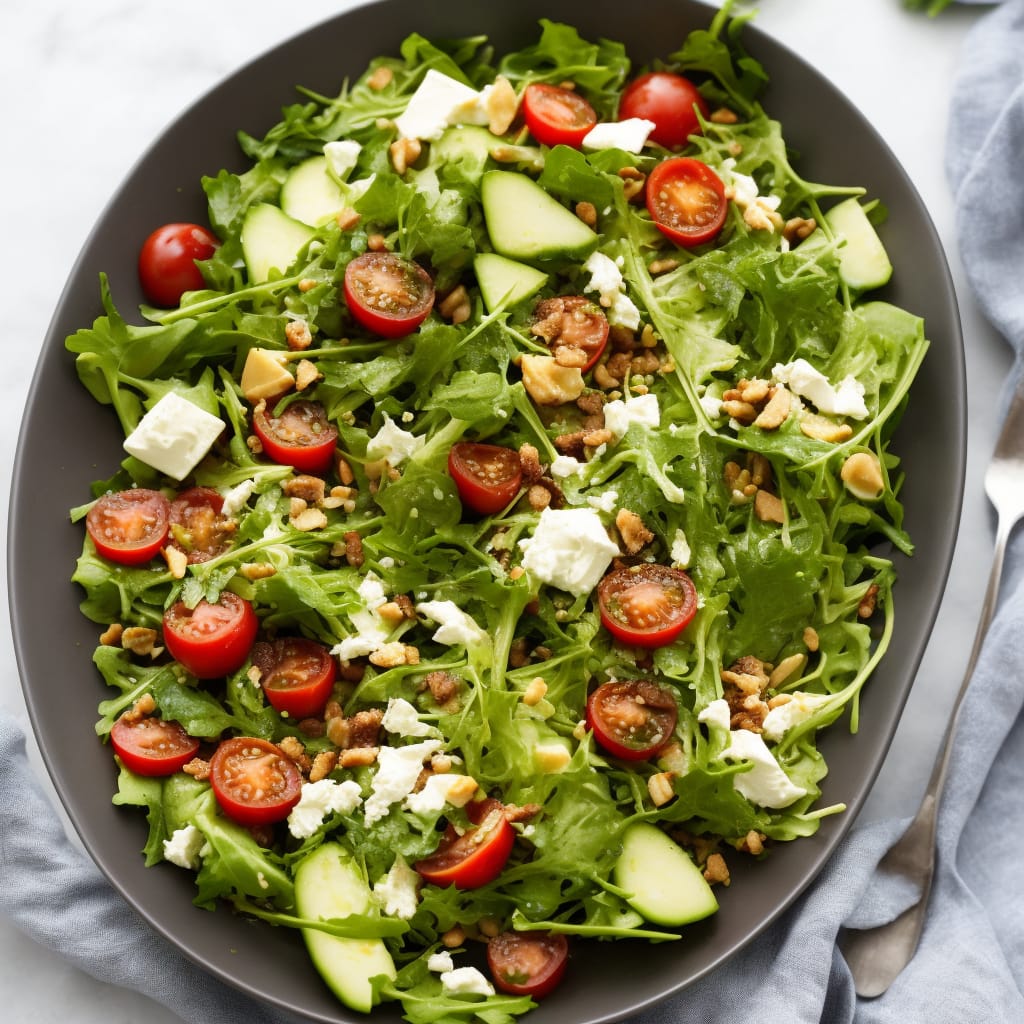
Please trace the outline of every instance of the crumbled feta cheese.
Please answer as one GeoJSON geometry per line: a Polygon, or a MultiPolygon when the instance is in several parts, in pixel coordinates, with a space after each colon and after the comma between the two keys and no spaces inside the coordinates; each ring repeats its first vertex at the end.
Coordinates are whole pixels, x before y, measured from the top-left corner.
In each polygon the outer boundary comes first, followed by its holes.
{"type": "Polygon", "coordinates": [[[722,414],[722,399],[710,394],[705,394],[700,399],[700,404],[703,410],[709,419],[718,419],[722,414]]]}
{"type": "Polygon", "coordinates": [[[638,307],[624,292],[618,292],[607,311],[608,320],[610,324],[626,327],[631,330],[636,330],[640,325],[640,315],[638,307]]]}
{"type": "Polygon", "coordinates": [[[442,950],[432,954],[427,960],[427,967],[429,971],[441,974],[454,970],[454,963],[451,953],[447,950],[442,950]]]}
{"type": "Polygon", "coordinates": [[[609,537],[597,513],[592,509],[573,508],[557,509],[544,508],[533,536],[520,541],[519,545],[523,552],[522,566],[538,580],[578,596],[590,592],[597,584],[618,552],[618,547],[609,537]]]}
{"type": "Polygon", "coordinates": [[[395,122],[400,137],[432,141],[439,139],[447,127],[460,124],[487,124],[487,117],[481,102],[481,93],[431,67],[409,101],[403,113],[396,118],[395,122]]]}
{"type": "Polygon", "coordinates": [[[614,490],[607,490],[598,495],[592,495],[587,497],[587,503],[596,510],[610,514],[615,511],[618,500],[618,492],[614,490]]]}
{"type": "Polygon", "coordinates": [[[422,789],[409,795],[406,800],[404,806],[413,813],[424,815],[439,813],[449,802],[459,806],[465,806],[457,800],[453,802],[450,798],[454,789],[461,794],[475,791],[475,782],[464,775],[450,773],[429,775],[422,789]]]}
{"type": "Polygon", "coordinates": [[[365,823],[368,827],[387,815],[392,804],[402,801],[411,793],[418,779],[425,760],[443,745],[439,739],[428,739],[419,743],[401,747],[382,746],[379,751],[377,762],[378,767],[371,784],[371,793],[364,802],[365,823]]]}
{"type": "Polygon", "coordinates": [[[402,698],[390,697],[382,721],[385,731],[405,737],[420,737],[437,735],[437,730],[428,724],[420,720],[417,710],[410,702],[402,698]]]}
{"type": "Polygon", "coordinates": [[[653,394],[644,394],[611,401],[604,406],[605,426],[617,438],[622,438],[632,424],[653,429],[660,425],[660,411],[657,396],[653,394]]]}
{"type": "Polygon", "coordinates": [[[568,455],[557,455],[550,465],[550,470],[551,476],[557,479],[564,479],[570,476],[580,473],[584,467],[584,463],[568,455]]]}
{"type": "Polygon", "coordinates": [[[201,862],[201,852],[205,843],[205,838],[202,832],[192,823],[175,830],[169,839],[163,840],[163,853],[164,859],[182,868],[193,870],[198,870],[201,862]]]}
{"type": "Polygon", "coordinates": [[[767,808],[779,808],[787,806],[806,793],[804,789],[792,783],[766,745],[762,735],[745,729],[739,729],[730,732],[730,743],[722,755],[725,759],[750,761],[753,767],[748,771],[734,775],[734,788],[751,802],[767,808]]]}
{"type": "Polygon", "coordinates": [[[344,639],[331,648],[331,654],[339,658],[343,663],[371,654],[380,649],[387,640],[387,634],[382,631],[374,633],[358,634],[344,639]]]}
{"type": "Polygon", "coordinates": [[[450,600],[422,602],[416,605],[416,612],[440,625],[431,638],[437,642],[450,646],[463,645],[467,647],[489,643],[489,636],[471,617],[450,600]]]}
{"type": "Polygon", "coordinates": [[[385,459],[394,467],[417,453],[426,443],[425,436],[417,436],[399,427],[385,412],[384,417],[385,423],[367,444],[367,457],[372,460],[385,459]]]}
{"type": "Polygon", "coordinates": [[[603,149],[618,148],[630,153],[640,153],[650,134],[656,126],[654,122],[641,118],[628,118],[617,122],[598,122],[582,140],[583,148],[598,150],[603,149]]]}
{"type": "Polygon", "coordinates": [[[355,166],[362,148],[361,144],[354,140],[340,140],[326,143],[323,151],[331,171],[340,181],[346,181],[349,174],[355,166]]]}
{"type": "Polygon", "coordinates": [[[378,881],[373,888],[374,895],[383,907],[384,915],[407,920],[414,916],[418,905],[420,876],[407,864],[402,855],[398,854],[388,874],[378,881]]]}
{"type": "Polygon", "coordinates": [[[685,534],[683,530],[676,528],[670,549],[670,558],[673,566],[679,568],[685,568],[689,565],[692,555],[691,549],[685,534]]]}
{"type": "Polygon", "coordinates": [[[794,392],[814,404],[818,411],[827,415],[846,416],[859,420],[867,418],[869,413],[864,400],[864,387],[853,377],[848,375],[837,386],[833,386],[828,379],[805,359],[800,358],[787,364],[776,364],[772,371],[773,378],[778,382],[786,385],[794,392]]]}
{"type": "Polygon", "coordinates": [[[744,212],[744,221],[754,230],[772,230],[777,226],[781,226],[781,221],[776,212],[781,202],[781,197],[771,194],[764,196],[760,195],[755,178],[735,171],[735,158],[730,158],[723,162],[723,171],[731,190],[731,197],[744,212]]]}
{"type": "Polygon", "coordinates": [[[606,310],[609,322],[614,325],[620,325],[635,330],[640,324],[639,311],[623,290],[623,277],[619,265],[604,253],[595,250],[582,266],[592,276],[584,291],[598,292],[600,299],[600,303],[606,310]]]}
{"type": "Polygon", "coordinates": [[[136,428],[126,439],[123,446],[127,452],[158,471],[180,481],[187,476],[208,452],[225,427],[223,421],[174,392],[168,392],[144,415],[136,428]]]}
{"type": "Polygon", "coordinates": [[[383,581],[372,572],[368,572],[361,582],[357,590],[358,595],[368,609],[373,610],[379,607],[387,601],[387,596],[383,581]]]}
{"type": "Polygon", "coordinates": [[[726,731],[730,730],[731,718],[730,710],[726,700],[721,698],[712,701],[698,713],[698,721],[726,731]]]}
{"type": "Polygon", "coordinates": [[[299,801],[289,814],[287,822],[290,833],[296,838],[303,839],[313,835],[331,813],[350,814],[362,800],[360,785],[351,779],[340,783],[328,777],[316,782],[303,784],[299,801]]]}
{"type": "Polygon", "coordinates": [[[769,710],[762,724],[762,734],[768,741],[778,742],[789,729],[810,717],[831,699],[829,695],[808,693],[799,691],[791,694],[792,699],[769,710]]]}
{"type": "Polygon", "coordinates": [[[476,968],[467,966],[452,969],[441,974],[442,990],[446,995],[453,996],[474,995],[489,996],[495,993],[494,988],[483,974],[476,968]]]}
{"type": "Polygon", "coordinates": [[[225,488],[220,491],[223,501],[221,512],[225,517],[235,517],[246,504],[255,490],[256,482],[253,478],[241,482],[233,487],[225,488]]]}

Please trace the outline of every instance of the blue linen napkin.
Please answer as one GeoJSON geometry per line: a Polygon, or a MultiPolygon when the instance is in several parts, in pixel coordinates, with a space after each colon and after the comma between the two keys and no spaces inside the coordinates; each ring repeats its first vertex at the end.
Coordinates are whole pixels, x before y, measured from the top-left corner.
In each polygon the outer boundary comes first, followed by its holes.
{"type": "MultiPolygon", "coordinates": [[[[807,894],[748,949],[707,978],[629,1024],[665,1024],[683,1020],[715,1024],[751,1019],[791,1024],[881,1024],[892,1022],[1019,1024],[1024,1021],[1024,893],[1020,887],[1018,837],[1024,833],[1024,633],[1024,587],[1018,586],[1024,547],[1010,551],[1003,602],[997,614],[964,703],[938,833],[939,861],[930,911],[918,954],[884,997],[859,1001],[835,939],[841,927],[867,927],[893,918],[911,902],[907,889],[877,873],[876,864],[907,823],[888,821],[855,827],[807,894]]],[[[298,1024],[294,1015],[259,1004],[196,967],[147,926],[68,839],[28,765],[23,734],[0,713],[0,802],[6,817],[0,836],[0,910],[37,942],[56,951],[95,978],[141,991],[193,1024],[298,1024]]],[[[1024,0],[1007,0],[978,22],[966,40],[949,133],[947,169],[956,200],[962,259],[982,309],[1020,356],[1024,353],[1024,182],[1016,169],[1024,148],[1024,0]]]]}

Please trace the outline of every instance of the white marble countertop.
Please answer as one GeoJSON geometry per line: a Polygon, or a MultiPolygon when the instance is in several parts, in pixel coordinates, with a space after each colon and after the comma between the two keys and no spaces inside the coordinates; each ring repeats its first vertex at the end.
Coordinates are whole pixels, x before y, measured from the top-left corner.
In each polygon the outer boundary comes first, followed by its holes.
{"type": "MultiPolygon", "coordinates": [[[[73,5],[63,0],[37,0],[5,10],[5,58],[0,70],[5,112],[5,158],[0,166],[4,204],[4,244],[0,248],[0,276],[7,289],[3,342],[9,369],[0,378],[0,454],[4,478],[10,478],[22,406],[31,383],[30,371],[64,281],[103,205],[153,137],[184,107],[222,77],[287,36],[350,6],[345,0],[311,0],[286,7],[264,0],[228,4],[183,0],[171,5],[108,0],[73,5]]],[[[889,757],[863,814],[868,818],[912,814],[919,799],[967,658],[989,565],[993,533],[980,479],[996,435],[996,396],[1010,362],[1009,349],[979,315],[957,258],[952,200],[943,169],[945,131],[961,41],[985,7],[952,8],[935,19],[905,10],[898,0],[763,0],[755,22],[827,74],[873,122],[904,165],[928,205],[947,252],[956,285],[967,346],[970,427],[967,488],[959,543],[939,620],[889,757]]],[[[178,1018],[144,998],[95,981],[26,939],[8,922],[0,918],[0,983],[5,1019],[84,1024],[171,1023],[178,1018]]],[[[29,730],[10,641],[0,644],[0,704],[29,730]]],[[[30,736],[30,754],[42,777],[46,774],[30,736]]],[[[3,604],[3,636],[9,637],[7,606],[3,604]]],[[[1,512],[6,533],[6,500],[1,512]]]]}

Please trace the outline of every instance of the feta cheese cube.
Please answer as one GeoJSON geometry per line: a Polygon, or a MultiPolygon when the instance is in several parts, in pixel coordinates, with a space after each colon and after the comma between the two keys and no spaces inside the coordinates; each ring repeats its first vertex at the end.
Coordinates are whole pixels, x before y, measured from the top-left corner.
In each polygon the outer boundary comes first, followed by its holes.
{"type": "Polygon", "coordinates": [[[418,613],[440,625],[431,638],[437,642],[450,646],[463,645],[467,647],[489,644],[490,640],[489,635],[477,624],[475,620],[450,600],[419,602],[415,608],[418,613]]]}
{"type": "Polygon", "coordinates": [[[598,122],[582,140],[582,144],[585,149],[598,150],[616,148],[632,153],[640,153],[650,134],[656,126],[654,122],[641,118],[629,118],[616,122],[598,122]]]}
{"type": "Polygon", "coordinates": [[[158,471],[177,480],[183,480],[207,453],[224,429],[223,421],[186,399],[173,392],[168,392],[143,417],[136,428],[123,443],[127,452],[158,471]]]}
{"type": "Polygon", "coordinates": [[[425,760],[442,747],[439,739],[427,739],[420,743],[401,747],[384,746],[380,748],[377,761],[378,767],[371,784],[371,793],[364,802],[365,823],[368,827],[387,815],[392,804],[405,800],[412,791],[418,779],[425,760]]]}
{"type": "Polygon", "coordinates": [[[533,536],[520,541],[519,545],[523,552],[522,566],[538,580],[578,596],[591,592],[606,571],[612,559],[619,553],[618,547],[609,537],[596,511],[582,508],[555,509],[544,508],[533,536]]]}
{"type": "Polygon", "coordinates": [[[496,991],[484,975],[476,968],[468,966],[451,969],[441,974],[442,990],[446,995],[453,996],[477,995],[486,996],[493,995],[496,991]]]}
{"type": "Polygon", "coordinates": [[[201,862],[201,852],[205,844],[205,838],[202,832],[192,823],[175,830],[169,839],[163,840],[163,854],[165,860],[185,869],[198,870],[201,862]]]}
{"type": "Polygon", "coordinates": [[[331,171],[340,181],[346,181],[349,174],[355,166],[362,148],[361,144],[354,140],[340,140],[326,143],[324,147],[324,153],[331,171]]]}
{"type": "Polygon", "coordinates": [[[399,853],[388,873],[372,887],[374,895],[383,907],[385,915],[407,920],[415,915],[418,903],[420,878],[399,853]]]}
{"type": "Polygon", "coordinates": [[[730,732],[730,743],[722,756],[728,760],[743,760],[751,762],[753,766],[748,772],[734,774],[734,788],[751,802],[767,808],[782,808],[792,803],[807,791],[791,782],[767,746],[761,735],[745,729],[739,729],[730,732]]]}
{"type": "Polygon", "coordinates": [[[395,466],[416,454],[426,444],[426,437],[416,436],[400,427],[385,413],[384,417],[385,423],[367,444],[367,457],[372,460],[386,459],[390,465],[395,466]]]}
{"type": "Polygon", "coordinates": [[[660,425],[660,411],[657,396],[653,394],[644,394],[611,401],[604,405],[605,425],[616,438],[621,438],[632,425],[653,429],[660,425]]]}
{"type": "Polygon", "coordinates": [[[316,782],[303,784],[299,801],[291,811],[287,820],[289,830],[295,838],[303,839],[313,835],[331,813],[351,814],[362,800],[360,785],[351,779],[339,782],[329,778],[325,778],[316,782]]]}
{"type": "Polygon", "coordinates": [[[806,359],[799,358],[787,364],[777,364],[773,367],[772,376],[778,382],[786,385],[795,393],[811,402],[820,412],[827,415],[846,416],[858,420],[867,419],[869,412],[864,401],[865,387],[851,376],[845,377],[837,386],[833,386],[826,376],[811,365],[806,359]]]}
{"type": "Polygon", "coordinates": [[[460,124],[488,124],[487,116],[481,105],[481,93],[431,67],[409,101],[404,112],[394,120],[400,137],[432,141],[438,140],[448,126],[460,124]]]}
{"type": "Polygon", "coordinates": [[[454,969],[454,963],[451,953],[447,950],[441,950],[428,957],[427,964],[428,970],[435,973],[443,974],[454,969]]]}

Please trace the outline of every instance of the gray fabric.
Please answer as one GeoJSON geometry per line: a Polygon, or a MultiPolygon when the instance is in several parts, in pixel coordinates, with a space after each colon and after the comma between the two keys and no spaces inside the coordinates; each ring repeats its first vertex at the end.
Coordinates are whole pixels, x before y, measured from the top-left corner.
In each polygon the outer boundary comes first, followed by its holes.
{"type": "MultiPolygon", "coordinates": [[[[723,1024],[752,1019],[793,1024],[882,1024],[888,1022],[1019,1024],[1024,1020],[1024,899],[1019,879],[1017,837],[1024,833],[1024,675],[1018,669],[1024,661],[1024,589],[1018,586],[1024,546],[1011,549],[1006,592],[964,704],[949,785],[939,820],[939,866],[927,924],[917,957],[883,998],[859,1002],[835,940],[840,926],[861,927],[890,919],[908,904],[907,890],[876,871],[877,862],[906,823],[890,821],[856,827],[802,901],[743,953],[707,979],[634,1020],[631,1024],[723,1024]]],[[[0,716],[0,803],[6,816],[0,835],[0,909],[33,938],[99,979],[142,991],[190,1022],[286,1024],[295,1018],[252,1002],[188,962],[142,922],[68,840],[26,762],[23,735],[0,716]]],[[[1024,182],[1018,163],[1024,154],[1024,0],[1008,0],[983,17],[967,38],[949,133],[948,172],[956,201],[963,262],[983,310],[1019,354],[1024,350],[1024,182]]]]}

